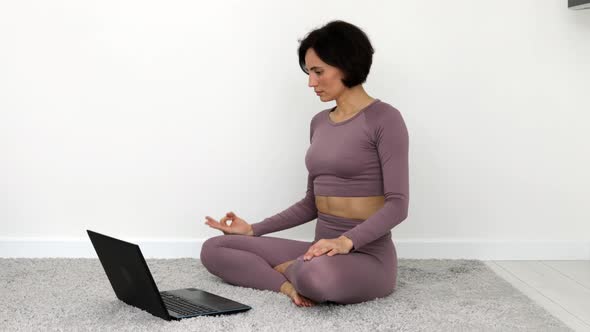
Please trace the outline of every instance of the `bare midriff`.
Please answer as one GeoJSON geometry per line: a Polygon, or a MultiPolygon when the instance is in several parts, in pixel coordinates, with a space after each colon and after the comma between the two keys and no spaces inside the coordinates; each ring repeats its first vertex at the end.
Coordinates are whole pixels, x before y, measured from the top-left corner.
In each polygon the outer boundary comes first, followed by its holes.
{"type": "Polygon", "coordinates": [[[364,221],[380,209],[384,204],[385,200],[384,196],[352,197],[316,196],[315,197],[316,206],[318,211],[324,214],[342,217],[352,219],[356,219],[364,221]]]}

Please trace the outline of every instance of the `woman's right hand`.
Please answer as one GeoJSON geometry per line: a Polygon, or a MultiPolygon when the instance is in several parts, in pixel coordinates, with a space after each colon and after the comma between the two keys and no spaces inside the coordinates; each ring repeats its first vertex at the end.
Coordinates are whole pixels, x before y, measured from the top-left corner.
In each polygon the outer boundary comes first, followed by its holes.
{"type": "Polygon", "coordinates": [[[205,217],[206,219],[205,223],[211,227],[222,231],[226,235],[236,234],[237,235],[248,235],[253,236],[252,226],[244,220],[240,218],[232,212],[228,212],[219,222],[212,218],[208,216],[205,217]],[[228,220],[231,220],[231,225],[226,224],[228,220]]]}

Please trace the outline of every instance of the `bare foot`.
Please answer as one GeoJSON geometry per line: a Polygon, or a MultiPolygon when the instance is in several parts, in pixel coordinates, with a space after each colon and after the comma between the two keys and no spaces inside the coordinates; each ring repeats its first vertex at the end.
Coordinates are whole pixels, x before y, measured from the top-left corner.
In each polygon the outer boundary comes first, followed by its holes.
{"type": "Polygon", "coordinates": [[[301,306],[310,307],[315,305],[317,304],[313,301],[297,293],[292,284],[288,281],[286,281],[281,287],[280,291],[290,297],[297,306],[301,306]]]}
{"type": "Polygon", "coordinates": [[[274,269],[283,274],[289,265],[290,266],[294,261],[295,263],[295,260],[291,260],[278,265],[275,267],[274,268],[274,269]]]}

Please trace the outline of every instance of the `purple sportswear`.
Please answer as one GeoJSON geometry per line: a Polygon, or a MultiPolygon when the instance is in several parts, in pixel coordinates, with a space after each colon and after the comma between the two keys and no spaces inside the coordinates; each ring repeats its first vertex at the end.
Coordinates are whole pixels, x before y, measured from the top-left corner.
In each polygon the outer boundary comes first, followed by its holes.
{"type": "Polygon", "coordinates": [[[331,302],[341,304],[357,303],[389,295],[396,289],[397,273],[397,253],[391,237],[391,229],[407,218],[409,197],[408,170],[408,132],[401,114],[396,108],[377,99],[345,121],[333,122],[328,114],[334,108],[321,111],[312,118],[310,126],[310,146],[304,159],[309,173],[306,196],[283,211],[252,225],[254,236],[240,235],[220,235],[209,239],[203,244],[200,257],[207,270],[230,284],[265,290],[280,291],[282,285],[288,280],[298,293],[316,302],[331,302]],[[348,197],[385,196],[385,205],[366,220],[352,219],[320,213],[315,204],[315,195],[348,197]],[[330,256],[323,254],[305,262],[302,257],[312,245],[323,239],[335,239],[342,235],[351,239],[354,247],[349,253],[330,256]],[[288,229],[306,223],[317,218],[314,241],[301,241],[261,235],[288,229]],[[288,261],[293,261],[283,273],[273,268],[288,261]]]}
{"type": "Polygon", "coordinates": [[[305,156],[305,163],[309,173],[306,197],[283,211],[252,225],[255,236],[279,231],[306,223],[318,217],[314,195],[349,197],[385,195],[385,205],[366,220],[342,234],[351,239],[356,250],[386,234],[395,226],[405,220],[408,214],[409,194],[408,150],[409,146],[408,132],[402,116],[398,110],[376,98],[372,103],[347,120],[335,123],[329,117],[330,109],[321,111],[312,118],[310,128],[310,145],[305,156]]]}

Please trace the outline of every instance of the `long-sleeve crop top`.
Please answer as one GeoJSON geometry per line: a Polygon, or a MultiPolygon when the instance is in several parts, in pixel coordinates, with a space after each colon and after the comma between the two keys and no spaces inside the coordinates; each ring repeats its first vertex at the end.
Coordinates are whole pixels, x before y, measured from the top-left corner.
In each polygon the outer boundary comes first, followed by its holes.
{"type": "Polygon", "coordinates": [[[408,160],[409,140],[407,128],[400,112],[392,106],[378,99],[374,99],[371,103],[346,120],[339,122],[332,121],[328,114],[334,109],[326,109],[316,114],[312,119],[310,125],[310,144],[305,157],[305,162],[308,172],[307,192],[304,198],[283,211],[252,225],[254,237],[286,229],[312,221],[318,217],[315,195],[350,197],[383,195],[385,199],[384,205],[367,219],[342,234],[353,241],[352,252],[389,233],[393,227],[405,220],[408,214],[409,192],[409,167],[408,160]]]}

